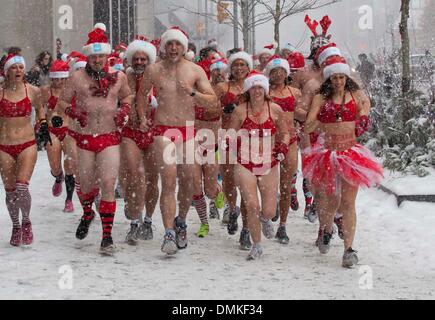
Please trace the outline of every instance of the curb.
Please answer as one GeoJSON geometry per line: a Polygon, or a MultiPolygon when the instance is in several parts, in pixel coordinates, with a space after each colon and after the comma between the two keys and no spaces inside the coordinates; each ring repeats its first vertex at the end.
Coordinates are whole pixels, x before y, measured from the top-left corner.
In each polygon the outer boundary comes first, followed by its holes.
{"type": "Polygon", "coordinates": [[[378,188],[379,189],[388,194],[393,195],[396,197],[397,205],[399,208],[403,201],[428,202],[435,203],[435,195],[399,195],[390,189],[382,185],[379,185],[378,188]]]}

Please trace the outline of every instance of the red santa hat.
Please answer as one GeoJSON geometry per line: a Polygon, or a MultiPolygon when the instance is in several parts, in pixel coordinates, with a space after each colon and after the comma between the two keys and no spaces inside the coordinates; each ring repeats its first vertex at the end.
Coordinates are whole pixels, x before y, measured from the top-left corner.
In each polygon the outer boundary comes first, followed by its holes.
{"type": "Polygon", "coordinates": [[[264,54],[274,55],[275,54],[275,50],[277,47],[276,43],[275,43],[264,46],[258,53],[258,55],[259,57],[264,54]]]}
{"type": "Polygon", "coordinates": [[[290,73],[290,68],[289,64],[287,60],[283,59],[279,56],[277,55],[273,55],[269,60],[268,64],[266,65],[265,74],[268,78],[269,77],[272,70],[278,68],[283,68],[286,72],[287,77],[290,73]]]}
{"type": "Polygon", "coordinates": [[[21,56],[13,54],[9,54],[6,59],[5,62],[3,69],[4,70],[4,74],[6,74],[9,68],[11,67],[15,64],[20,64],[24,66],[24,68],[26,67],[24,58],[21,56]]]}
{"type": "Polygon", "coordinates": [[[71,72],[73,72],[81,68],[85,68],[87,63],[87,57],[80,53],[76,51],[72,51],[69,56],[71,69],[71,72]]]}
{"type": "Polygon", "coordinates": [[[214,59],[210,67],[210,71],[212,71],[216,69],[221,69],[225,73],[228,67],[228,63],[226,59],[222,58],[219,59],[215,60],[214,59]]]}
{"type": "Polygon", "coordinates": [[[330,43],[319,48],[315,56],[315,60],[317,60],[319,65],[322,65],[326,60],[328,58],[332,56],[342,56],[341,52],[337,47],[335,43],[330,43]]]}
{"type": "Polygon", "coordinates": [[[248,75],[244,82],[244,88],[243,92],[245,92],[249,91],[252,87],[257,86],[261,86],[265,91],[267,95],[269,92],[269,81],[267,77],[263,74],[253,70],[248,75]]]}
{"type": "Polygon", "coordinates": [[[291,71],[294,71],[302,69],[305,67],[305,59],[302,53],[298,52],[294,52],[289,56],[288,61],[290,68],[291,71]]]}
{"type": "Polygon", "coordinates": [[[332,56],[327,59],[324,64],[323,75],[324,79],[326,80],[330,78],[333,74],[344,74],[348,76],[349,77],[351,72],[350,68],[346,61],[343,57],[339,56],[332,56]]]}
{"type": "Polygon", "coordinates": [[[102,23],[97,23],[94,28],[95,29],[88,34],[88,40],[87,44],[83,47],[82,51],[85,56],[100,54],[104,54],[109,55],[112,51],[111,46],[105,33],[105,27],[102,23]]]}
{"type": "Polygon", "coordinates": [[[114,50],[117,51],[126,51],[128,46],[124,43],[123,42],[119,43],[118,45],[116,45],[114,50]]]}
{"type": "Polygon", "coordinates": [[[248,65],[249,69],[252,70],[253,68],[253,60],[251,55],[246,52],[242,51],[239,51],[239,52],[232,54],[229,58],[228,62],[230,67],[231,67],[234,62],[239,59],[245,61],[248,65]]]}
{"type": "Polygon", "coordinates": [[[56,60],[51,66],[49,72],[49,77],[53,79],[57,79],[68,78],[69,76],[69,66],[67,62],[60,60],[56,60]]]}
{"type": "Polygon", "coordinates": [[[142,52],[146,54],[149,60],[150,65],[151,64],[155,63],[157,54],[157,50],[155,46],[151,43],[148,40],[148,39],[142,36],[137,36],[135,40],[129,44],[129,45],[125,54],[125,57],[130,65],[132,64],[132,60],[135,53],[138,52],[142,52]]]}
{"type": "Polygon", "coordinates": [[[161,40],[160,51],[164,51],[166,46],[167,42],[174,41],[174,40],[179,42],[183,45],[184,49],[184,53],[187,53],[188,47],[189,38],[186,32],[176,26],[174,26],[169,29],[161,36],[161,40]]]}

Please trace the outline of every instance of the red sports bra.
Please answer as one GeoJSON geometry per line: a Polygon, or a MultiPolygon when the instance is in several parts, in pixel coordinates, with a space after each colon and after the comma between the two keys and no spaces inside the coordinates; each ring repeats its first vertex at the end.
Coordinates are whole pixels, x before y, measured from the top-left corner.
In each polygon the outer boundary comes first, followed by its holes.
{"type": "Polygon", "coordinates": [[[275,97],[271,97],[273,101],[281,107],[284,112],[294,112],[295,110],[295,99],[290,89],[287,87],[291,94],[290,96],[283,98],[275,97]]]}
{"type": "Polygon", "coordinates": [[[25,84],[26,97],[20,101],[16,102],[12,102],[4,98],[4,89],[3,92],[3,96],[0,102],[0,117],[6,118],[23,117],[30,117],[32,112],[32,107],[31,102],[28,96],[27,90],[27,86],[25,84]]]}
{"type": "Polygon", "coordinates": [[[228,89],[225,95],[223,97],[222,95],[221,101],[222,107],[224,107],[233,104],[237,105],[239,104],[239,100],[238,95],[234,94],[235,93],[230,92],[230,84],[228,84],[228,89]]]}
{"type": "Polygon", "coordinates": [[[47,104],[48,110],[54,110],[56,106],[58,101],[58,97],[54,96],[52,93],[51,88],[50,90],[51,95],[50,97],[47,104]]]}
{"type": "Polygon", "coordinates": [[[241,129],[245,129],[250,132],[249,133],[249,137],[257,137],[272,136],[276,134],[276,126],[271,116],[270,111],[270,106],[268,102],[268,106],[269,116],[267,120],[261,124],[259,124],[250,119],[248,115],[248,102],[247,104],[247,111],[246,117],[241,127],[241,129]],[[270,134],[264,131],[268,129],[270,130],[270,134]]]}
{"type": "Polygon", "coordinates": [[[351,93],[352,98],[349,102],[343,105],[343,108],[341,108],[341,104],[337,104],[331,101],[326,102],[321,109],[319,115],[318,113],[317,119],[322,123],[326,123],[347,122],[351,122],[356,120],[357,110],[357,106],[354,99],[351,93]]]}

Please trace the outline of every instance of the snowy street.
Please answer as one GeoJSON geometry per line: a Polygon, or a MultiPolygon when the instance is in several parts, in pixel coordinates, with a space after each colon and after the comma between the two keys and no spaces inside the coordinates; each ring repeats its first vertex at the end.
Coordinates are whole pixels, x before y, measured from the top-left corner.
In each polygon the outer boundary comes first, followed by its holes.
{"type": "Polygon", "coordinates": [[[336,234],[330,253],[322,257],[314,245],[317,234],[317,226],[303,219],[303,196],[299,186],[300,211],[290,214],[287,226],[291,244],[284,246],[272,240],[263,240],[264,256],[258,261],[246,261],[247,252],[240,251],[238,247],[239,232],[234,236],[229,236],[224,225],[220,221],[212,220],[209,235],[203,239],[196,238],[195,233],[199,227],[199,220],[192,206],[188,219],[189,247],[169,259],[160,252],[163,230],[160,213],[156,212],[154,218],[154,239],[132,247],[123,242],[129,224],[123,214],[123,201],[119,200],[114,229],[114,238],[117,249],[114,257],[103,257],[99,255],[101,225],[99,217],[93,223],[88,237],[80,242],[75,237],[75,231],[82,212],[78,200],[74,195],[75,214],[62,213],[65,193],[59,198],[53,198],[51,194],[52,179],[45,152],[38,152],[39,157],[30,187],[32,198],[32,210],[31,217],[34,228],[35,240],[31,247],[14,248],[9,245],[11,223],[4,201],[4,188],[0,186],[0,299],[231,299],[263,300],[271,299],[434,299],[435,279],[435,204],[405,202],[397,209],[395,198],[375,189],[361,191],[357,199],[358,224],[354,247],[360,259],[359,267],[348,270],[341,267],[343,248],[341,241],[336,234]]]}

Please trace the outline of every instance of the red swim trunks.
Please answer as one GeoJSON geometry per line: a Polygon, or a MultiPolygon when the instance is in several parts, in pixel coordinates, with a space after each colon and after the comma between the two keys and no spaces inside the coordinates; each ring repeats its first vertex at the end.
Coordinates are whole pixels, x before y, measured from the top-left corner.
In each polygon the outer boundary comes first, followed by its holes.
{"type": "Polygon", "coordinates": [[[49,132],[56,136],[62,143],[68,132],[68,127],[63,127],[59,128],[49,127],[49,132]]]}
{"type": "Polygon", "coordinates": [[[118,131],[106,134],[96,135],[83,135],[69,129],[69,135],[75,139],[78,147],[81,149],[97,153],[101,152],[107,148],[112,146],[116,146],[120,144],[122,139],[121,135],[118,131]]]}
{"type": "Polygon", "coordinates": [[[21,152],[22,152],[26,149],[36,144],[36,140],[33,140],[26,143],[17,145],[0,145],[0,150],[6,153],[7,153],[16,160],[21,152]]]}
{"type": "Polygon", "coordinates": [[[128,138],[134,141],[138,147],[139,149],[144,150],[148,148],[153,142],[153,137],[152,132],[146,132],[132,128],[127,126],[122,131],[122,137],[124,138],[128,138]]]}
{"type": "Polygon", "coordinates": [[[180,142],[182,141],[183,143],[187,141],[195,138],[196,134],[196,130],[194,126],[188,127],[183,127],[167,126],[157,125],[151,129],[152,134],[154,137],[157,136],[164,136],[168,138],[173,142],[180,142]]]}

